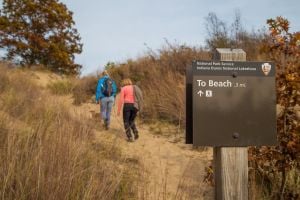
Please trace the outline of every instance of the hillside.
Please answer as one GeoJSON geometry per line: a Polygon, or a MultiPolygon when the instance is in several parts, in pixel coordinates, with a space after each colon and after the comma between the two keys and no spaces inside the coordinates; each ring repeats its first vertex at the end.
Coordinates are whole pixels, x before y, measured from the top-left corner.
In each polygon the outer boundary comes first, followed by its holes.
{"type": "MultiPolygon", "coordinates": [[[[139,121],[140,133],[140,139],[131,144],[126,141],[121,118],[115,116],[116,108],[114,108],[111,129],[106,132],[99,124],[99,105],[91,103],[84,103],[79,106],[73,104],[74,99],[71,94],[59,95],[53,94],[52,83],[62,83],[73,79],[66,78],[44,71],[36,71],[13,69],[7,69],[6,66],[1,66],[1,84],[0,97],[1,112],[0,116],[1,146],[0,158],[2,163],[0,170],[0,191],[5,199],[31,199],[35,198],[50,199],[80,199],[84,198],[89,199],[212,199],[213,189],[204,182],[205,169],[212,157],[212,151],[208,149],[197,150],[183,143],[183,136],[176,126],[168,124],[144,124],[139,121]]],[[[61,90],[57,86],[55,90],[61,90]]]]}
{"type": "Polygon", "coordinates": [[[249,198],[276,199],[299,199],[300,195],[300,189],[299,185],[300,175],[300,113],[299,109],[300,105],[300,64],[299,60],[300,52],[300,32],[291,32],[290,27],[290,23],[285,17],[277,17],[274,19],[267,19],[268,31],[248,32],[242,29],[231,32],[233,37],[229,36],[226,31],[222,33],[217,31],[219,26],[211,21],[211,28],[212,33],[206,42],[211,52],[201,48],[190,47],[183,45],[173,45],[168,43],[160,49],[156,51],[150,50],[142,56],[134,60],[130,59],[121,63],[110,63],[106,67],[113,78],[119,81],[125,78],[131,78],[147,94],[147,98],[145,102],[145,112],[141,119],[145,122],[150,123],[161,121],[175,125],[180,129],[185,127],[185,73],[186,67],[190,65],[193,60],[211,60],[213,56],[213,52],[215,48],[240,48],[246,51],[247,61],[272,61],[276,67],[275,83],[277,111],[276,122],[276,133],[278,145],[274,146],[260,146],[248,148],[249,170],[249,198]]]}

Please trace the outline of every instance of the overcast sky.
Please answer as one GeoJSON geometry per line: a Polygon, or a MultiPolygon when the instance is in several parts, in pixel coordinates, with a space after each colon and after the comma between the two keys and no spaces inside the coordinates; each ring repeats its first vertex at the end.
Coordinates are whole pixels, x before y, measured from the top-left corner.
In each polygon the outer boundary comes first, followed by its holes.
{"type": "Polygon", "coordinates": [[[207,35],[205,32],[205,18],[209,12],[214,12],[221,19],[230,24],[233,20],[236,9],[240,11],[243,25],[248,30],[255,29],[259,29],[266,25],[266,20],[278,16],[285,16],[291,23],[292,31],[300,31],[300,0],[211,0],[62,0],[74,14],[75,25],[81,35],[83,44],[83,50],[82,54],[76,56],[76,62],[83,65],[82,73],[85,74],[101,69],[108,61],[119,62],[125,61],[129,58],[135,58],[142,55],[147,49],[146,45],[155,50],[160,48],[164,43],[165,38],[172,43],[177,43],[195,46],[204,45],[204,41],[207,35]]]}

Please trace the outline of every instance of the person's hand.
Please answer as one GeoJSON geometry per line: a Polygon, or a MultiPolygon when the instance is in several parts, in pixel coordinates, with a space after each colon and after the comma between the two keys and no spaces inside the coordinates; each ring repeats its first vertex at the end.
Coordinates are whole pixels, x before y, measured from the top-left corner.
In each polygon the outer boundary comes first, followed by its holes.
{"type": "Polygon", "coordinates": [[[120,111],[118,111],[117,114],[118,118],[120,115],[120,111]]]}

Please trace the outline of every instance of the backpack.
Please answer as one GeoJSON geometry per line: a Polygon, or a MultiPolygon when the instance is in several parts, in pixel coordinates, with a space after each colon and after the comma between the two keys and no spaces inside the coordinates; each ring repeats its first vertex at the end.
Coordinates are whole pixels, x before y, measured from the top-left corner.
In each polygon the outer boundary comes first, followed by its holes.
{"type": "Polygon", "coordinates": [[[102,87],[102,92],[104,95],[104,96],[108,97],[112,96],[113,90],[113,80],[110,78],[106,78],[102,87]]]}
{"type": "Polygon", "coordinates": [[[141,90],[137,85],[133,85],[134,99],[135,99],[134,104],[134,106],[137,110],[142,111],[143,105],[143,95],[141,90]]]}

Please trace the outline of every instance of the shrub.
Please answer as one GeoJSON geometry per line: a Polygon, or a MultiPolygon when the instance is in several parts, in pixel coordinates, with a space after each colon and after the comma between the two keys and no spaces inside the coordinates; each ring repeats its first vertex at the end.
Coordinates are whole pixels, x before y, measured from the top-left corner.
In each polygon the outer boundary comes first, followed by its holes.
{"type": "Polygon", "coordinates": [[[75,105],[81,105],[79,104],[89,101],[87,100],[91,100],[92,102],[92,98],[95,93],[98,79],[94,76],[87,76],[89,77],[84,77],[78,80],[77,81],[73,90],[73,94],[74,102],[75,105]]]}
{"type": "Polygon", "coordinates": [[[47,87],[49,88],[52,94],[61,95],[67,95],[72,93],[74,88],[74,86],[72,82],[73,81],[67,80],[59,80],[61,81],[57,81],[49,83],[47,87]]]}
{"type": "Polygon", "coordinates": [[[275,19],[269,19],[267,22],[269,26],[270,34],[263,42],[261,51],[268,56],[268,60],[273,60],[276,66],[276,81],[277,103],[282,109],[281,114],[277,116],[277,133],[278,145],[273,147],[254,147],[250,148],[251,165],[255,166],[255,171],[262,180],[268,183],[264,191],[268,191],[271,199],[296,199],[300,197],[300,188],[296,187],[299,183],[300,177],[299,173],[300,167],[300,123],[297,117],[296,108],[299,104],[300,79],[299,68],[300,64],[299,59],[300,51],[299,44],[300,32],[293,33],[289,32],[290,24],[288,20],[282,17],[278,17],[275,19]],[[293,178],[289,178],[292,172],[293,178]]]}

